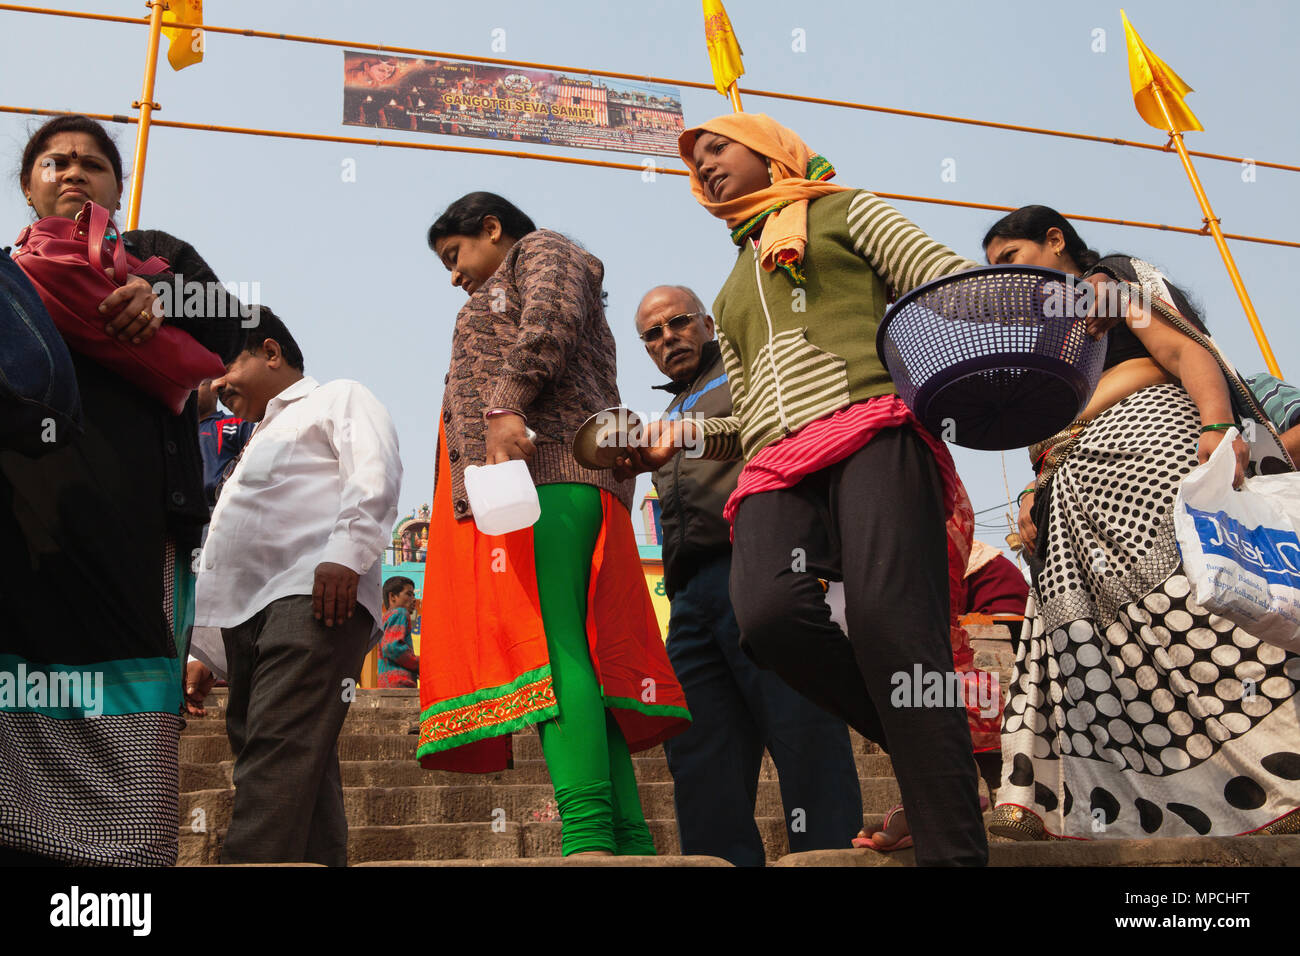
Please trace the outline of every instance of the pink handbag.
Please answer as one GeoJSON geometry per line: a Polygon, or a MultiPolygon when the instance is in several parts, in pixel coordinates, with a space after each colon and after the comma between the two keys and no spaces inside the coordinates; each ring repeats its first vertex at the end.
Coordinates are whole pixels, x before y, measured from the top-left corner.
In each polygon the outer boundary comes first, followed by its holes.
{"type": "Polygon", "coordinates": [[[169,263],[157,256],[143,262],[128,254],[107,209],[88,200],[74,220],[50,215],[23,229],[16,240],[12,259],[30,279],[68,347],[123,377],[179,415],[190,394],[204,379],[219,377],[226,370],[221,358],[179,328],[163,324],[149,341],[137,345],[104,332],[106,320],[98,310],[99,304],[131,275],[170,275],[169,263]],[[110,265],[114,272],[110,278],[104,270],[110,265]],[[107,238],[111,226],[114,238],[107,238]]]}

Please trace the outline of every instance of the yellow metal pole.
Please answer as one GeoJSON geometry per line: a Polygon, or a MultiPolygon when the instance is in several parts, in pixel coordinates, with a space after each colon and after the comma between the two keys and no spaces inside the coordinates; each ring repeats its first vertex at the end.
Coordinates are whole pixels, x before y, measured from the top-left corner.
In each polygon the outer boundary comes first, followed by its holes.
{"type": "Polygon", "coordinates": [[[1181,132],[1177,129],[1158,83],[1152,83],[1151,88],[1168,126],[1173,140],[1203,212],[1206,225],[1211,232],[1245,312],[1270,373],[1281,380],[1282,374],[1223,234],[1186,149],[1181,132]]]}
{"type": "Polygon", "coordinates": [[[132,172],[126,230],[137,229],[139,216],[152,111],[160,107],[154,103],[153,98],[163,11],[167,6],[166,0],[147,0],[146,5],[151,7],[150,31],[141,99],[131,105],[140,110],[139,126],[132,172]]]}
{"type": "Polygon", "coordinates": [[[738,87],[738,81],[734,81],[728,88],[727,92],[734,112],[738,113],[743,112],[738,87]]]}

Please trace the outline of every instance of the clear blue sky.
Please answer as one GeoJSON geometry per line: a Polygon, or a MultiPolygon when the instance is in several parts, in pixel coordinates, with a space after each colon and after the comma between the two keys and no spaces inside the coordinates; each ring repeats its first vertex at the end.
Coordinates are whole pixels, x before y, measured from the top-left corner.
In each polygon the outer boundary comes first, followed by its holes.
{"type": "MultiPolygon", "coordinates": [[[[660,380],[631,327],[641,293],[658,283],[690,284],[710,303],[735,256],[724,225],[695,205],[683,179],[515,160],[156,129],[152,135],[141,225],[171,232],[193,243],[226,281],[260,282],[263,300],[286,319],[305,351],[309,372],[320,380],[351,377],[366,383],[391,410],[399,431],[405,468],[402,512],[430,500],[438,410],[454,318],[464,299],[424,244],[426,227],[450,201],[475,188],[502,192],[543,225],[575,237],[604,261],[624,402],[639,411],[661,410],[665,395],[650,388],[660,380]],[[347,159],[356,160],[356,182],[342,181],[347,159]]],[[[1011,0],[824,4],[814,10],[765,0],[734,0],[727,6],[746,54],[744,86],[1162,143],[1132,108],[1118,5],[1011,0]],[[794,50],[796,29],[806,35],[806,51],[794,50]]],[[[1012,205],[1040,202],[1066,211],[1199,227],[1201,216],[1176,156],[751,97],[744,104],[791,126],[838,167],[838,182],[877,190],[1012,205]],[[957,180],[941,176],[951,158],[957,180]]],[[[707,81],[700,3],[690,0],[640,4],[506,2],[463,4],[208,0],[205,19],[216,24],[490,56],[494,29],[505,29],[506,57],[707,81]]],[[[1188,135],[1193,149],[1300,164],[1300,131],[1290,101],[1300,70],[1293,55],[1300,7],[1289,2],[1130,0],[1125,9],[1147,43],[1197,90],[1187,100],[1208,131],[1188,135]]],[[[209,34],[205,62],[177,74],[163,64],[155,93],[165,119],[358,136],[342,123],[342,52],[338,48],[209,34]]],[[[5,104],[125,114],[139,94],[147,31],[140,27],[0,12],[0,62],[5,63],[5,104]]],[[[1211,240],[1177,234],[1081,224],[1082,237],[1101,252],[1126,251],[1156,262],[1199,303],[1217,340],[1243,372],[1264,366],[1211,240]]],[[[1300,173],[1260,169],[1250,183],[1236,164],[1201,160],[1197,166],[1226,231],[1299,240],[1300,173]]],[[[1233,250],[1284,372],[1300,380],[1300,330],[1293,318],[1299,250],[1234,242],[1233,250]]],[[[1006,502],[1002,455],[953,449],[976,509],[987,509],[980,537],[1001,546],[1006,502]]],[[[994,213],[904,202],[899,208],[931,234],[974,259],[994,213]]],[[[0,113],[0,155],[13,173],[34,118],[0,113]]],[[[13,175],[0,193],[0,219],[14,235],[30,217],[13,175]]],[[[712,92],[682,90],[688,126],[727,110],[726,101],[712,92]]],[[[142,2],[75,0],[60,8],[142,16],[142,2]]],[[[1004,455],[1012,494],[1029,476],[1025,454],[1004,455]]],[[[129,166],[136,129],[112,126],[129,166]]],[[[386,131],[385,136],[473,145],[487,142],[386,131]]],[[[626,154],[570,152],[608,160],[626,154]]]]}

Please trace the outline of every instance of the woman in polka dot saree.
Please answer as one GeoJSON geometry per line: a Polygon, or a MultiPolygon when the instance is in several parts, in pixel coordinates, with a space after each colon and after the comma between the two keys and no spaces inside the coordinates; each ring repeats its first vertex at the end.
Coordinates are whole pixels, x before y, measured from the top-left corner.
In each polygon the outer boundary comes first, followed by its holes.
{"type": "MultiPolygon", "coordinates": [[[[1233,422],[1230,386],[1200,338],[1203,328],[1184,296],[1147,263],[1118,255],[1100,261],[1061,217],[1042,207],[1026,207],[995,225],[984,241],[990,263],[1046,265],[1081,276],[1101,271],[1130,299],[1129,320],[1111,332],[1103,380],[1077,423],[1031,450],[1039,476],[1022,505],[1021,530],[1035,575],[1003,721],[1003,778],[989,831],[1017,839],[1092,839],[1300,832],[1300,658],[1259,640],[1193,602],[1172,529],[1177,484],[1222,441],[1222,432],[1202,427],[1233,422]]],[[[1238,447],[1239,469],[1245,466],[1245,444],[1238,447]]]]}

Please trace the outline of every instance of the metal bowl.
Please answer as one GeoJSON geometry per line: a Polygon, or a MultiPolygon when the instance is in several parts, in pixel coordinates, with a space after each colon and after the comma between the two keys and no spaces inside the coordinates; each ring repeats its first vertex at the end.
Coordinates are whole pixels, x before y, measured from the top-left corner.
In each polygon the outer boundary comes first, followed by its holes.
{"type": "Polygon", "coordinates": [[[587,419],[575,434],[573,445],[573,454],[578,463],[592,470],[608,470],[614,467],[621,453],[628,445],[630,433],[639,438],[642,424],[637,414],[624,406],[617,406],[599,411],[587,419]]]}

